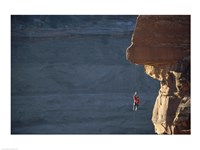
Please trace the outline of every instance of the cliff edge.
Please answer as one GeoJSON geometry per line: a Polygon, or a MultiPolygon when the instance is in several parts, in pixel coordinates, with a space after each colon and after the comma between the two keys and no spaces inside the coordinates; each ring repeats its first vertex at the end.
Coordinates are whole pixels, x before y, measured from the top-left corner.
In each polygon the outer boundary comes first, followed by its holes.
{"type": "Polygon", "coordinates": [[[131,45],[127,48],[126,55],[127,60],[131,61],[132,63],[144,65],[144,69],[147,75],[151,76],[151,77],[160,81],[160,88],[153,110],[152,117],[152,121],[155,128],[155,132],[158,134],[190,134],[190,66],[190,15],[147,15],[138,16],[136,25],[135,30],[132,37],[132,41],[131,45]]]}

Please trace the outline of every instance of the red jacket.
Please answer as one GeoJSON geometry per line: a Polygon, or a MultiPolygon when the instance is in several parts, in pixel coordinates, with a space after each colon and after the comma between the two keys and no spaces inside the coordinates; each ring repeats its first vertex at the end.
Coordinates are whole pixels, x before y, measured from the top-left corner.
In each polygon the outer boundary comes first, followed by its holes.
{"type": "Polygon", "coordinates": [[[140,99],[135,95],[136,96],[133,96],[134,103],[139,104],[140,103],[140,99]]]}

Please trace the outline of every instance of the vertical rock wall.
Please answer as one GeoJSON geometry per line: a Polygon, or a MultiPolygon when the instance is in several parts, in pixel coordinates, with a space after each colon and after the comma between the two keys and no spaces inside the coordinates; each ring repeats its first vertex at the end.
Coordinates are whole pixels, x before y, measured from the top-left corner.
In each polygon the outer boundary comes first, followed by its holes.
{"type": "Polygon", "coordinates": [[[127,52],[126,55],[127,59],[133,63],[139,64],[143,64],[146,74],[160,81],[160,88],[154,107],[152,115],[152,121],[154,125],[156,133],[161,134],[190,134],[190,16],[185,15],[183,16],[174,15],[162,16],[150,16],[138,16],[135,31],[132,38],[132,42],[131,46],[127,48],[127,52]]]}

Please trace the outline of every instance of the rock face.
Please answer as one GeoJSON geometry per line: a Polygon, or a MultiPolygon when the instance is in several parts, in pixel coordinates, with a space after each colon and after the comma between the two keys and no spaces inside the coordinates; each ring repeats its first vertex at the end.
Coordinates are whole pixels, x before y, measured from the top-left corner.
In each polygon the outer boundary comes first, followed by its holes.
{"type": "Polygon", "coordinates": [[[152,121],[154,125],[156,133],[161,134],[190,134],[190,16],[178,16],[171,15],[167,16],[138,16],[135,31],[132,38],[132,43],[127,49],[126,55],[127,59],[133,63],[140,64],[144,65],[144,69],[147,75],[151,76],[151,77],[160,81],[160,88],[154,107],[152,117],[152,121]]]}

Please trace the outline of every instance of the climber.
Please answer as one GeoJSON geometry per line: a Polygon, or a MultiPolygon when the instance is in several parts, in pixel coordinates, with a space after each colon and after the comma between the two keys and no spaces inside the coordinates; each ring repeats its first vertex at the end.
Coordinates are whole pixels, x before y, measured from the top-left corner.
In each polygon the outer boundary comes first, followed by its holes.
{"type": "Polygon", "coordinates": [[[139,97],[137,96],[137,92],[135,92],[133,96],[133,102],[134,100],[133,105],[133,111],[137,111],[138,109],[138,108],[140,101],[139,97]]]}

